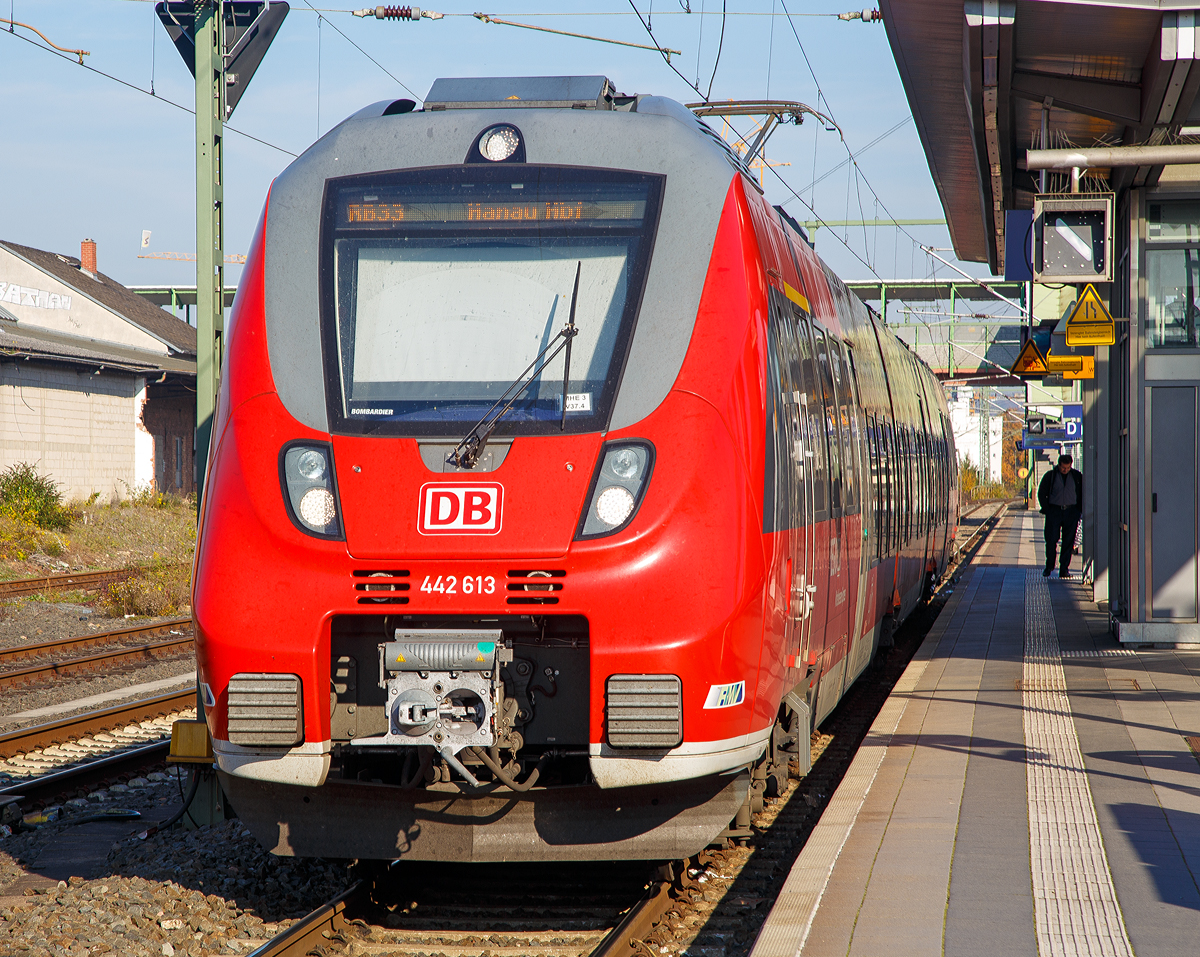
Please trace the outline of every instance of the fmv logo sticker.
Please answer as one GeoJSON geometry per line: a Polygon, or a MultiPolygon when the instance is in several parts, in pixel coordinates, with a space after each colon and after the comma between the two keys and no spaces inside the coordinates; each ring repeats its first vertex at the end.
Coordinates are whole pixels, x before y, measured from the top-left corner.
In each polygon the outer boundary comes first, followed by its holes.
{"type": "Polygon", "coordinates": [[[496,534],[501,530],[503,489],[499,483],[466,484],[432,483],[421,487],[418,531],[425,535],[452,534],[496,534]]]}

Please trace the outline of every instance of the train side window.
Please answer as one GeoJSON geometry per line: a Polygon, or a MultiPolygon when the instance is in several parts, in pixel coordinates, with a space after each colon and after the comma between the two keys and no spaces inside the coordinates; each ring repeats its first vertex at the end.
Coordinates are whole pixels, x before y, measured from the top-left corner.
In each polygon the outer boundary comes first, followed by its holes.
{"type": "Polygon", "coordinates": [[[886,554],[891,554],[894,548],[896,532],[895,483],[894,429],[891,420],[885,420],[881,432],[881,441],[884,488],[884,536],[886,554]]]}
{"type": "Polygon", "coordinates": [[[784,417],[787,413],[782,401],[783,381],[781,370],[778,314],[772,303],[767,332],[767,364],[768,382],[764,399],[765,424],[764,449],[763,532],[773,533],[789,526],[788,517],[790,471],[787,465],[784,417]]]}
{"type": "Polygon", "coordinates": [[[828,441],[830,489],[830,504],[832,509],[840,510],[843,504],[842,489],[842,470],[843,456],[840,448],[838,399],[834,384],[825,331],[814,329],[817,361],[819,367],[824,396],[825,421],[824,426],[828,441]]]}
{"type": "Polygon", "coordinates": [[[813,509],[815,517],[824,517],[827,513],[829,498],[829,471],[822,391],[815,361],[809,322],[800,309],[793,309],[797,325],[797,345],[799,350],[802,375],[802,387],[809,445],[807,451],[812,453],[809,463],[812,476],[813,509]]]}
{"type": "Polygon", "coordinates": [[[848,511],[860,504],[861,467],[859,463],[860,441],[856,411],[856,392],[853,376],[852,360],[844,343],[831,336],[828,340],[831,353],[831,361],[838,393],[841,443],[844,454],[844,505],[848,511]]]}
{"type": "Polygon", "coordinates": [[[803,432],[799,414],[801,385],[796,331],[787,300],[772,290],[772,338],[776,351],[776,366],[773,373],[778,379],[775,395],[777,440],[778,494],[783,497],[777,504],[784,527],[793,528],[803,525],[805,512],[804,467],[805,462],[803,432]]]}
{"type": "Polygon", "coordinates": [[[871,498],[874,514],[874,526],[876,555],[882,547],[882,513],[880,491],[880,450],[877,433],[877,422],[875,416],[869,415],[866,418],[866,430],[868,450],[868,458],[871,481],[871,498]]]}

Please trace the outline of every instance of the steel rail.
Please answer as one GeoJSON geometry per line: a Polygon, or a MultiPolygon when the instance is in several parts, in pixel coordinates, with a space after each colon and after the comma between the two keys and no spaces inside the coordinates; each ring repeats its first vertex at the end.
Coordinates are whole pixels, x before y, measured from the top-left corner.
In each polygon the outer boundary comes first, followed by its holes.
{"type": "Polygon", "coordinates": [[[32,802],[44,801],[64,792],[97,785],[113,776],[147,766],[159,764],[168,755],[170,744],[169,739],[138,746],[131,749],[32,777],[0,787],[0,795],[15,795],[32,802]]]}
{"type": "Polygon", "coordinates": [[[332,899],[252,951],[247,957],[304,957],[320,943],[325,943],[325,932],[336,933],[345,925],[344,913],[348,906],[364,903],[369,894],[370,886],[368,882],[360,880],[332,899]]]}
{"type": "Polygon", "coordinates": [[[112,630],[74,637],[0,649],[0,664],[23,658],[40,657],[61,651],[113,643],[129,638],[151,638],[166,635],[178,629],[191,628],[193,621],[189,618],[175,618],[153,624],[112,630]]]}
{"type": "Polygon", "coordinates": [[[621,921],[599,944],[588,957],[643,957],[648,951],[643,939],[648,935],[673,903],[670,881],[656,881],[638,903],[634,905],[621,921]]]}
{"type": "Polygon", "coordinates": [[[75,590],[93,591],[106,585],[124,581],[148,570],[143,567],[89,572],[67,573],[41,577],[0,582],[0,600],[37,594],[52,591],[75,590]]]}
{"type": "Polygon", "coordinates": [[[146,662],[162,656],[181,652],[193,646],[193,637],[181,636],[130,648],[113,649],[96,654],[0,672],[0,688],[30,683],[51,676],[59,676],[97,670],[106,667],[132,662],[146,662]]]}
{"type": "Polygon", "coordinates": [[[133,723],[187,709],[195,705],[196,693],[193,687],[185,690],[133,701],[125,704],[72,717],[0,734],[0,757],[10,757],[100,732],[104,732],[133,723]]]}
{"type": "Polygon", "coordinates": [[[1006,512],[1009,506],[1008,502],[1002,501],[998,503],[986,503],[997,505],[995,512],[986,518],[957,546],[956,555],[964,554],[975,544],[974,540],[993,529],[1006,512]]]}

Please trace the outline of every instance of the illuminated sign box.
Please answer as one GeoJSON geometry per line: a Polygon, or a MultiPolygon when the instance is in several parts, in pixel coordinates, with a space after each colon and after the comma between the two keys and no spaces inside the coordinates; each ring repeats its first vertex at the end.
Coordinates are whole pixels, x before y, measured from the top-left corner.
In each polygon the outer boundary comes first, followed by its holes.
{"type": "Polygon", "coordinates": [[[1033,215],[1033,279],[1039,282],[1111,282],[1113,278],[1112,249],[1113,194],[1101,194],[1035,197],[1033,215]]]}

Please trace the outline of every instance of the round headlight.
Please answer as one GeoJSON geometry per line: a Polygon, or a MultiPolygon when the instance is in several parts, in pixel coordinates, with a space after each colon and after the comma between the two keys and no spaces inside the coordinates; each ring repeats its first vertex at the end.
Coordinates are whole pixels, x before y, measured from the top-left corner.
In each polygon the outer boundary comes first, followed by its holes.
{"type": "Polygon", "coordinates": [[[329,490],[322,488],[314,488],[308,490],[301,499],[299,509],[301,519],[307,524],[315,528],[324,528],[334,519],[336,512],[334,496],[329,490]]]}
{"type": "Polygon", "coordinates": [[[304,478],[313,481],[324,479],[326,469],[325,458],[321,453],[311,449],[303,452],[297,459],[297,469],[304,478]]]}
{"type": "Polygon", "coordinates": [[[513,126],[503,125],[492,128],[485,132],[479,141],[479,149],[482,156],[491,161],[498,162],[506,159],[513,155],[519,144],[519,138],[517,130],[513,126]]]}
{"type": "Polygon", "coordinates": [[[636,451],[630,448],[625,448],[614,452],[609,460],[610,469],[614,474],[623,479],[631,479],[637,474],[639,467],[639,457],[636,451]]]}
{"type": "Polygon", "coordinates": [[[613,486],[606,489],[599,495],[596,505],[596,515],[603,522],[612,527],[619,525],[627,519],[634,507],[634,496],[626,489],[619,486],[613,486]]]}

